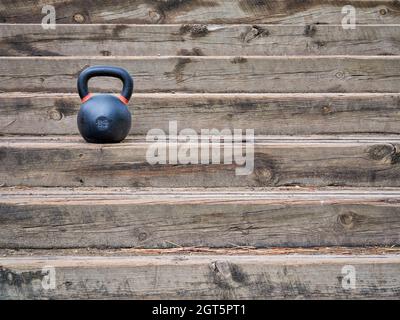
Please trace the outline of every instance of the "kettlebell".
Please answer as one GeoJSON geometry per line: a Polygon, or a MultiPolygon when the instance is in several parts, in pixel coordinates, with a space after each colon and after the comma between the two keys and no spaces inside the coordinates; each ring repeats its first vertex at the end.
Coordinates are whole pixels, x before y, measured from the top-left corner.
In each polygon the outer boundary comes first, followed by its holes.
{"type": "Polygon", "coordinates": [[[79,132],[86,141],[90,143],[118,143],[125,139],[129,132],[131,127],[131,114],[128,109],[127,105],[132,95],[133,89],[133,80],[129,73],[124,69],[118,67],[106,66],[93,66],[87,68],[80,73],[77,84],[79,93],[82,103],[78,114],[77,121],[79,132]],[[121,93],[118,97],[110,94],[90,94],[88,88],[88,83],[91,78],[100,76],[117,78],[121,80],[123,84],[123,88],[121,93]]]}

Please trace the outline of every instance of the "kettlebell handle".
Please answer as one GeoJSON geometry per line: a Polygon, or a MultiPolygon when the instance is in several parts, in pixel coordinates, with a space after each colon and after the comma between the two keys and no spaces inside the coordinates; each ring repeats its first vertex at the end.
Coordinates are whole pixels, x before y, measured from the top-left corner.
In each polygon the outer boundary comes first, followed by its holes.
{"type": "Polygon", "coordinates": [[[132,95],[133,91],[133,80],[129,73],[125,69],[117,67],[109,66],[93,66],[87,68],[81,72],[78,78],[78,83],[77,83],[79,95],[83,103],[89,100],[93,95],[89,93],[88,84],[89,80],[94,77],[101,77],[99,76],[111,77],[120,79],[123,83],[123,88],[119,98],[124,104],[128,103],[132,95]]]}

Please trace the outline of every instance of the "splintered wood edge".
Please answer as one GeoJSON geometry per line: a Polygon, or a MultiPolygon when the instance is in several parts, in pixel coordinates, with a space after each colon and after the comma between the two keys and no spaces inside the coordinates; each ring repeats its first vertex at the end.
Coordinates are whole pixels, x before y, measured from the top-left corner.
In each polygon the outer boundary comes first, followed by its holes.
{"type": "Polygon", "coordinates": [[[400,255],[400,246],[375,247],[330,247],[288,248],[283,247],[273,248],[259,248],[234,246],[230,248],[185,247],[180,247],[164,249],[147,249],[131,248],[109,249],[84,248],[66,249],[4,249],[0,249],[0,263],[2,258],[13,257],[20,257],[31,258],[41,257],[46,258],[56,256],[93,257],[100,256],[104,257],[135,256],[171,256],[175,255],[182,256],[205,255],[236,256],[234,255],[261,256],[298,256],[298,255],[315,257],[323,255],[328,256],[339,256],[343,257],[362,256],[375,256],[400,255]]]}

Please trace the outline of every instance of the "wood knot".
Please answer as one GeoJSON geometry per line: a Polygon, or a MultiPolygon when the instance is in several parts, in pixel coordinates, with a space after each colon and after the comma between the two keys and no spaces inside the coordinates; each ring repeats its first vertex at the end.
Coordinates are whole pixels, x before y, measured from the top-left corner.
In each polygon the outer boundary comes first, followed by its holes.
{"type": "Polygon", "coordinates": [[[77,13],[73,15],[73,19],[76,23],[80,23],[80,24],[85,22],[85,19],[84,15],[80,14],[81,13],[77,13]]]}
{"type": "Polygon", "coordinates": [[[215,261],[210,264],[210,266],[211,270],[216,273],[219,273],[225,277],[230,277],[229,264],[227,261],[215,261]]]}
{"type": "Polygon", "coordinates": [[[363,221],[362,216],[359,215],[353,212],[348,212],[346,213],[340,214],[338,217],[338,222],[340,225],[346,229],[352,229],[356,226],[355,225],[363,221]]]}
{"type": "Polygon", "coordinates": [[[205,56],[205,55],[200,48],[199,48],[196,47],[191,50],[186,49],[182,49],[178,50],[177,55],[180,56],[205,56]]]}
{"type": "Polygon", "coordinates": [[[304,29],[304,35],[308,37],[312,37],[316,34],[317,30],[316,26],[312,24],[313,25],[306,25],[304,29]]]}
{"type": "Polygon", "coordinates": [[[324,115],[328,115],[334,113],[334,111],[331,106],[327,105],[329,106],[324,106],[322,109],[322,111],[324,115]]]}
{"type": "Polygon", "coordinates": [[[229,289],[241,286],[243,284],[245,284],[249,281],[248,276],[238,265],[231,263],[227,261],[213,261],[210,265],[212,275],[212,279],[215,284],[219,287],[223,289],[229,289]]]}
{"type": "Polygon", "coordinates": [[[143,241],[147,239],[148,237],[147,233],[145,232],[141,232],[140,234],[139,232],[138,239],[139,241],[143,241]]]}
{"type": "Polygon", "coordinates": [[[338,219],[341,224],[345,226],[351,226],[353,222],[353,216],[350,214],[342,214],[340,215],[339,215],[338,219]]]}
{"type": "Polygon", "coordinates": [[[206,36],[209,32],[207,25],[197,24],[183,24],[180,29],[180,33],[181,35],[188,34],[188,33],[193,37],[202,37],[206,36]]]}
{"type": "Polygon", "coordinates": [[[149,235],[148,231],[146,230],[135,228],[131,231],[131,235],[135,238],[140,242],[142,242],[148,239],[149,235]]]}
{"type": "Polygon", "coordinates": [[[339,79],[344,79],[345,75],[345,73],[341,71],[337,71],[339,72],[336,72],[335,77],[339,79]]]}
{"type": "Polygon", "coordinates": [[[381,145],[374,145],[370,147],[367,149],[367,153],[370,159],[377,160],[389,160],[392,164],[395,159],[396,159],[395,155],[397,154],[396,149],[393,145],[389,144],[383,144],[381,145]]]}
{"type": "Polygon", "coordinates": [[[151,22],[155,23],[159,22],[162,18],[162,16],[159,12],[152,10],[150,10],[148,16],[149,14],[149,17],[151,21],[151,22]]]}
{"type": "Polygon", "coordinates": [[[316,40],[318,41],[314,41],[314,43],[318,48],[322,48],[326,46],[327,43],[324,41],[316,40]]]}
{"type": "Polygon", "coordinates": [[[101,55],[106,56],[111,56],[112,55],[110,51],[106,50],[101,50],[100,53],[101,55]]]}
{"type": "Polygon", "coordinates": [[[255,171],[254,171],[258,181],[261,185],[268,185],[271,180],[273,176],[273,174],[270,169],[266,168],[256,168],[255,171]]]}
{"type": "Polygon", "coordinates": [[[255,25],[251,27],[249,31],[246,32],[241,35],[241,38],[243,42],[248,43],[255,39],[269,35],[269,31],[266,29],[255,25]]]}
{"type": "Polygon", "coordinates": [[[254,173],[255,179],[259,187],[260,186],[267,186],[274,185],[275,183],[275,173],[274,175],[275,167],[273,161],[264,158],[264,159],[257,158],[257,155],[255,155],[254,168],[254,173]]]}
{"type": "Polygon", "coordinates": [[[55,109],[53,109],[49,111],[48,114],[49,119],[56,121],[60,121],[63,117],[62,113],[59,111],[55,109]]]}
{"type": "Polygon", "coordinates": [[[239,64],[246,63],[247,61],[247,59],[243,57],[237,56],[239,57],[235,57],[230,61],[234,64],[239,64]]]}

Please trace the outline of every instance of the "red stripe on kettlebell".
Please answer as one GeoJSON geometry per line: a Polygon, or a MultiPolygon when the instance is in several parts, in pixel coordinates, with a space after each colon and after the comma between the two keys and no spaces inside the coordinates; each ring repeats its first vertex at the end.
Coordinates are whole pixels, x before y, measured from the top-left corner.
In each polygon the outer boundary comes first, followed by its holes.
{"type": "Polygon", "coordinates": [[[82,103],[84,103],[88,101],[93,95],[94,94],[89,93],[89,94],[85,96],[85,97],[81,99],[82,103]]]}
{"type": "Polygon", "coordinates": [[[124,97],[125,96],[119,95],[118,97],[120,101],[124,103],[124,104],[128,104],[129,102],[129,100],[124,97]]]}

